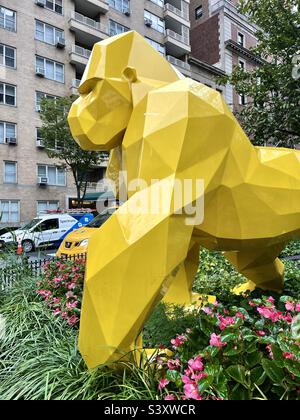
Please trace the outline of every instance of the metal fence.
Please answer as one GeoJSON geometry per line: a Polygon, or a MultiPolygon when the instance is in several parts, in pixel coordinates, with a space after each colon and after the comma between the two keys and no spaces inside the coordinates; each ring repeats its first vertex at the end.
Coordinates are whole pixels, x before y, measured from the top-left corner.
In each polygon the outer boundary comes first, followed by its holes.
{"type": "Polygon", "coordinates": [[[55,261],[77,261],[86,262],[86,254],[79,254],[77,255],[66,256],[58,257],[53,257],[34,260],[33,261],[25,257],[21,257],[11,265],[7,265],[0,268],[0,291],[7,290],[11,288],[15,282],[19,281],[25,276],[30,276],[36,278],[42,274],[47,263],[55,261]]]}

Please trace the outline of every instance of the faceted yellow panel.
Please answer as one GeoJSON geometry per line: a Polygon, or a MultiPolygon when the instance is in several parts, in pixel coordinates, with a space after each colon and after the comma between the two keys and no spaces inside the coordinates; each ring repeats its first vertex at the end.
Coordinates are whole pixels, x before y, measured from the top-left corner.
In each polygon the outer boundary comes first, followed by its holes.
{"type": "Polygon", "coordinates": [[[127,171],[128,199],[90,239],[89,244],[79,343],[80,350],[89,368],[108,363],[128,356],[140,343],[142,329],[157,303],[164,299],[167,303],[190,304],[193,298],[191,291],[198,264],[199,248],[203,246],[211,250],[221,250],[237,269],[250,280],[236,292],[255,288],[281,290],[283,285],[283,265],[278,258],[282,249],[289,240],[300,237],[300,153],[294,150],[263,148],[254,148],[219,93],[203,85],[184,77],[140,35],[133,31],[107,39],[95,45],[80,87],[80,96],[70,110],[69,121],[73,136],[82,148],[88,150],[112,150],[108,173],[110,179],[117,180],[120,171],[127,171]],[[199,203],[202,198],[204,218],[191,224],[185,208],[199,203]],[[203,191],[192,188],[189,196],[178,190],[178,181],[184,183],[187,179],[196,185],[198,180],[203,180],[203,191]],[[153,210],[152,196],[165,204],[153,210]],[[136,190],[128,188],[134,180],[136,190]],[[183,198],[181,208],[177,198],[183,198]]]}

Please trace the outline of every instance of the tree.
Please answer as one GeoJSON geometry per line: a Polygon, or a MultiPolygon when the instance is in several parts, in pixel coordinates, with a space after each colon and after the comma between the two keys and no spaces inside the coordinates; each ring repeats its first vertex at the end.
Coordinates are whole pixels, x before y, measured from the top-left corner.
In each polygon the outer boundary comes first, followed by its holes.
{"type": "Polygon", "coordinates": [[[86,192],[88,180],[87,175],[89,169],[99,165],[105,157],[105,152],[86,151],[82,150],[72,137],[68,123],[67,118],[71,105],[76,98],[75,96],[52,99],[42,99],[41,104],[41,117],[43,124],[41,134],[47,155],[51,158],[59,160],[59,167],[71,171],[73,176],[77,192],[77,198],[78,206],[82,208],[83,199],[86,192]]]}
{"type": "Polygon", "coordinates": [[[235,68],[232,75],[221,79],[223,83],[230,82],[239,94],[244,94],[249,97],[248,103],[238,114],[238,118],[254,144],[293,147],[300,142],[300,23],[299,0],[241,0],[239,4],[239,12],[248,15],[250,20],[260,28],[257,33],[258,44],[253,52],[262,58],[262,65],[251,71],[245,71],[239,68],[235,68]]]}

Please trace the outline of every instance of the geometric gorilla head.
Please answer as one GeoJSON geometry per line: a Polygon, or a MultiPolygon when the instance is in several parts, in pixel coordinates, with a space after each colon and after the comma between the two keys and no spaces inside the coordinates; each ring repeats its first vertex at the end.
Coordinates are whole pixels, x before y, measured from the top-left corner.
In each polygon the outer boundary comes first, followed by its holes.
{"type": "Polygon", "coordinates": [[[138,33],[133,31],[117,35],[94,45],[93,51],[79,88],[80,97],[74,103],[71,108],[68,119],[72,135],[83,150],[110,150],[121,145],[133,109],[133,105],[145,95],[148,91],[173,82],[179,79],[180,75],[166,59],[160,54],[138,33]]]}

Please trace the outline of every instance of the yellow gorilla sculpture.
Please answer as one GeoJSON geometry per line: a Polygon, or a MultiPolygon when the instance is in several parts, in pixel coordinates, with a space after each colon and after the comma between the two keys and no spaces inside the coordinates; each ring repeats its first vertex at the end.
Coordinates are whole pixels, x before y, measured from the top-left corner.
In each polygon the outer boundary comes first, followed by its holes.
{"type": "MultiPolygon", "coordinates": [[[[73,136],[84,150],[113,150],[108,172],[116,179],[119,170],[127,170],[128,182],[138,179],[136,192],[129,192],[129,199],[102,227],[90,240],[79,341],[79,348],[88,366],[92,367],[115,360],[134,349],[144,325],[156,304],[165,296],[167,301],[181,304],[190,303],[193,279],[197,270],[200,246],[226,252],[226,256],[249,281],[241,290],[259,288],[282,290],[284,266],[277,257],[288,241],[300,236],[300,153],[293,150],[253,147],[219,93],[181,75],[137,33],[129,32],[96,44],[80,87],[80,97],[70,110],[69,121],[73,136]],[[187,215],[176,205],[175,181],[200,179],[204,180],[204,220],[198,224],[187,223],[187,215]],[[129,210],[147,202],[151,196],[162,192],[167,211],[155,212],[150,210],[133,213],[129,210]]],[[[203,193],[195,191],[190,199],[183,196],[182,207],[197,203],[203,193]]]]}

